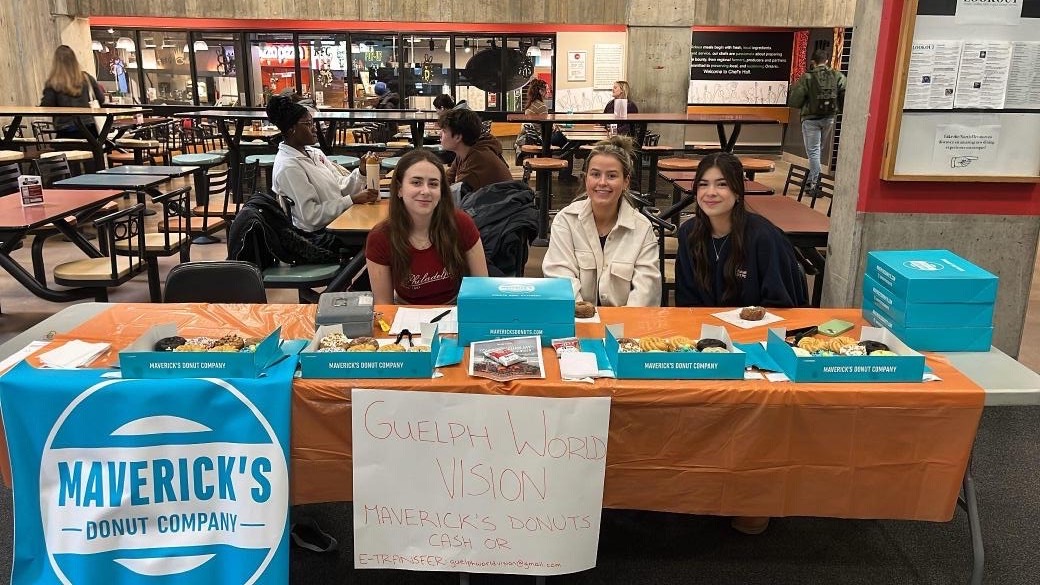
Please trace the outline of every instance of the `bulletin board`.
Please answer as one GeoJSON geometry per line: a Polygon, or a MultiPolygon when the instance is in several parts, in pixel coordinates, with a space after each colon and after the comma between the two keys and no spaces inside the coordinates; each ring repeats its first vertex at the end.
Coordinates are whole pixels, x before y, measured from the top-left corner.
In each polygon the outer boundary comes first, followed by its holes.
{"type": "Polygon", "coordinates": [[[895,81],[891,98],[895,107],[888,123],[881,179],[894,181],[1040,182],[1040,0],[1017,0],[997,3],[979,0],[907,0],[904,7],[895,81]]]}

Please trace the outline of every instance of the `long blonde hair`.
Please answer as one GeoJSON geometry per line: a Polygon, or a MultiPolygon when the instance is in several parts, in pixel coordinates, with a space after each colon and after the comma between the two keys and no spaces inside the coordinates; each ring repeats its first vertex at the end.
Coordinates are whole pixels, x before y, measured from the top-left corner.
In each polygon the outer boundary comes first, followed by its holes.
{"type": "Polygon", "coordinates": [[[55,50],[50,73],[44,85],[62,94],[79,97],[83,91],[83,83],[85,79],[85,74],[81,69],[77,57],[71,48],[66,45],[60,45],[55,50]]]}

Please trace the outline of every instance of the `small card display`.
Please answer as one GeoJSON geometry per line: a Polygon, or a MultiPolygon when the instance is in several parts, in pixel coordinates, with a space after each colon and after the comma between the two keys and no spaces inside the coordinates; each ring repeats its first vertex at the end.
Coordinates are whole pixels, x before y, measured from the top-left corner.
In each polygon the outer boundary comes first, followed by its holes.
{"type": "Polygon", "coordinates": [[[40,176],[32,175],[23,175],[18,178],[18,182],[22,206],[29,206],[42,205],[44,202],[42,180],[40,176]]]}

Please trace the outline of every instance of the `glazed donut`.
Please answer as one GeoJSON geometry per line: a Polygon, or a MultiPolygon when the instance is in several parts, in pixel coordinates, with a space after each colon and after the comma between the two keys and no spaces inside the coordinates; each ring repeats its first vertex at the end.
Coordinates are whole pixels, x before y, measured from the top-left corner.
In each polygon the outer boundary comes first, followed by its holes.
{"type": "Polygon", "coordinates": [[[674,348],[669,339],[659,337],[649,336],[640,339],[639,344],[642,350],[646,352],[653,351],[672,351],[674,348]]]}

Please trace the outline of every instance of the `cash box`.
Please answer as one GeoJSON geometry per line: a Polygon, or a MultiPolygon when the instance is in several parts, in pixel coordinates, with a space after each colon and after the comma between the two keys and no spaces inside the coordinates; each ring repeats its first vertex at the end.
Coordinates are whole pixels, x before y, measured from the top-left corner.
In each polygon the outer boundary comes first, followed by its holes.
{"type": "Polygon", "coordinates": [[[996,300],[998,277],[947,250],[909,250],[905,251],[872,251],[867,254],[866,275],[906,302],[945,303],[992,303],[996,300]]]}
{"type": "Polygon", "coordinates": [[[785,341],[786,331],[782,329],[769,329],[766,350],[790,380],[797,382],[922,382],[925,364],[924,356],[912,349],[893,333],[884,328],[862,327],[859,341],[871,340],[885,343],[896,356],[849,356],[839,355],[800,357],[794,353],[793,347],[785,341]]]}
{"type": "Polygon", "coordinates": [[[464,346],[476,341],[522,336],[541,336],[544,347],[550,345],[552,339],[575,336],[574,308],[575,304],[571,280],[563,278],[510,278],[466,277],[462,283],[458,299],[459,345],[464,346]]]}
{"type": "Polygon", "coordinates": [[[620,351],[618,339],[624,337],[624,328],[622,324],[607,325],[605,338],[606,354],[616,377],[620,379],[744,379],[746,356],[744,352],[735,347],[724,327],[709,325],[702,325],[699,339],[709,338],[717,339],[725,343],[729,353],[673,352],[628,352],[620,351]]]}
{"type": "Polygon", "coordinates": [[[191,352],[154,351],[155,343],[161,339],[178,335],[176,324],[162,324],[153,327],[119,353],[119,366],[123,378],[185,378],[204,377],[227,378],[254,378],[260,376],[264,370],[285,355],[280,345],[280,327],[257,343],[254,351],[222,352],[205,351],[191,352]]]}
{"type": "Polygon", "coordinates": [[[352,337],[371,335],[374,312],[373,307],[373,295],[369,292],[333,292],[331,293],[322,293],[319,298],[316,320],[317,325],[341,325],[343,334],[352,337]]]}

